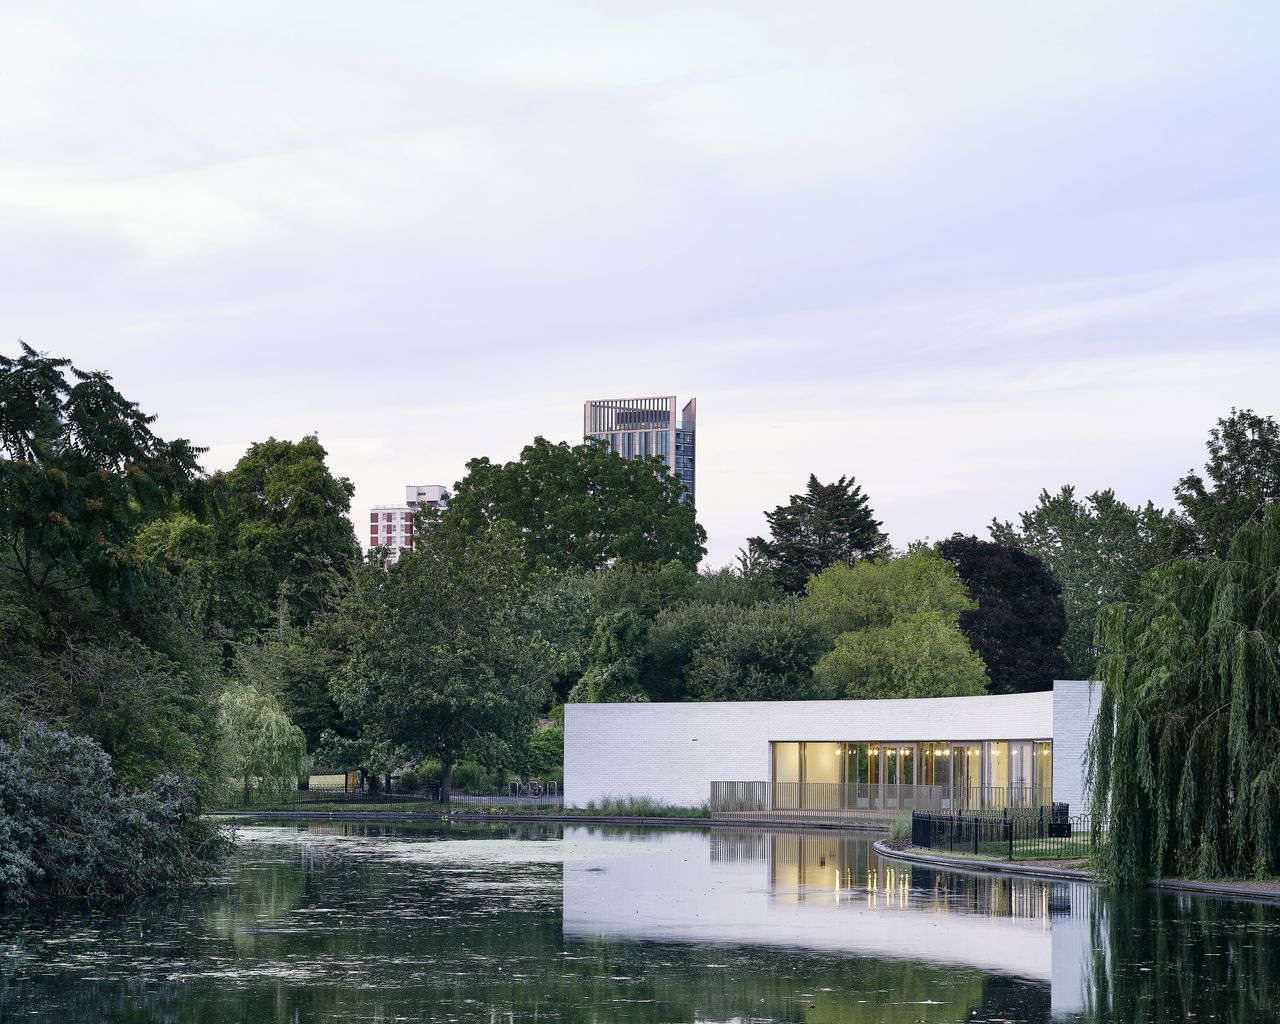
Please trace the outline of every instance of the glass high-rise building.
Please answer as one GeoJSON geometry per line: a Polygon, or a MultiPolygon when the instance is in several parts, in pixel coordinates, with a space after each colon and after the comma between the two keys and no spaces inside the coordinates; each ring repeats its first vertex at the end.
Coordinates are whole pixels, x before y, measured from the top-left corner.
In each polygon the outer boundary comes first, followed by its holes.
{"type": "Polygon", "coordinates": [[[587,401],[584,405],[584,435],[605,440],[612,451],[626,458],[657,456],[666,462],[671,473],[681,481],[685,491],[685,500],[693,504],[695,495],[696,399],[690,399],[677,414],[677,396],[653,397],[587,401]]]}

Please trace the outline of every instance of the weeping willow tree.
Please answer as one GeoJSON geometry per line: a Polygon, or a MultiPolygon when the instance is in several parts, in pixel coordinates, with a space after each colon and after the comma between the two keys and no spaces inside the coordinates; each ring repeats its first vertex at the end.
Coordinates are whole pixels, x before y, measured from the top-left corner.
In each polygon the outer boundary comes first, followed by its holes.
{"type": "Polygon", "coordinates": [[[1280,864],[1280,592],[1280,506],[1270,506],[1261,522],[1240,528],[1224,559],[1169,562],[1148,573],[1137,602],[1105,608],[1098,622],[1098,641],[1105,653],[1099,663],[1100,710],[1087,754],[1095,820],[1110,819],[1110,831],[1100,850],[1103,874],[1120,883],[1161,876],[1237,877],[1273,875],[1280,864]]]}
{"type": "Polygon", "coordinates": [[[304,734],[288,717],[274,696],[242,683],[233,686],[222,695],[219,706],[219,724],[223,736],[229,773],[242,785],[246,804],[255,786],[262,793],[277,794],[293,786],[306,765],[306,743],[304,734]]]}

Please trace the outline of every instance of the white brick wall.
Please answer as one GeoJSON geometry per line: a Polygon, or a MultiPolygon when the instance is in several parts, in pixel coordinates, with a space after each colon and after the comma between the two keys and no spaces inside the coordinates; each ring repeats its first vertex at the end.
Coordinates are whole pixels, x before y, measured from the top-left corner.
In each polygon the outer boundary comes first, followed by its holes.
{"type": "Polygon", "coordinates": [[[1053,788],[1055,801],[1069,803],[1071,815],[1086,813],[1088,809],[1084,781],[1085,775],[1084,758],[1090,734],[1098,713],[1099,683],[1072,681],[1055,681],[1053,693],[1053,788]]]}
{"type": "MultiPolygon", "coordinates": [[[[568,704],[566,710],[564,801],[572,807],[609,797],[646,797],[669,805],[692,806],[708,800],[711,781],[770,779],[770,742],[792,740],[833,741],[991,740],[1048,738],[1053,734],[1055,694],[1047,692],[1028,694],[905,700],[849,701],[568,704]]],[[[1055,784],[1059,777],[1055,744],[1055,784]]]]}

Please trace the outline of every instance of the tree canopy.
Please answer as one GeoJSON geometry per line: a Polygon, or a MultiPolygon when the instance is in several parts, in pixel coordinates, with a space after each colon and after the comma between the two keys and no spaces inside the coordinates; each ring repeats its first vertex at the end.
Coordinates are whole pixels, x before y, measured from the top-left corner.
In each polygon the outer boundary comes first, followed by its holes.
{"type": "Polygon", "coordinates": [[[1192,469],[1176,485],[1175,494],[1193,530],[1199,552],[1224,557],[1236,532],[1246,523],[1261,521],[1267,504],[1280,502],[1280,425],[1271,416],[1260,416],[1249,409],[1239,410],[1233,408],[1229,417],[1218,419],[1207,443],[1209,456],[1205,468],[1206,480],[1192,469]]]}
{"type": "Polygon", "coordinates": [[[819,688],[830,696],[854,699],[975,695],[987,691],[989,681],[985,665],[957,628],[960,615],[976,608],[952,566],[931,548],[917,547],[901,557],[829,567],[810,581],[805,604],[834,637],[834,647],[820,658],[814,671],[819,688]]]}
{"type": "Polygon", "coordinates": [[[1019,525],[993,520],[989,531],[994,542],[1018,547],[1042,559],[1061,586],[1067,625],[1062,646],[1069,674],[1074,678],[1092,678],[1097,657],[1093,634],[1098,611],[1111,603],[1133,599],[1145,571],[1185,550],[1185,533],[1177,519],[1149,502],[1143,507],[1131,507],[1119,500],[1111,490],[1099,491],[1082,500],[1075,497],[1075,488],[1067,485],[1054,495],[1042,490],[1035,508],[1021,514],[1019,525]]]}
{"type": "Polygon", "coordinates": [[[959,629],[989,669],[992,693],[1011,693],[1050,689],[1054,679],[1065,677],[1067,666],[1061,648],[1066,629],[1066,616],[1059,585],[1041,558],[1012,545],[983,541],[976,537],[956,534],[937,545],[939,553],[952,564],[977,607],[960,613],[959,629]]]}
{"type": "Polygon", "coordinates": [[[518,460],[498,465],[483,457],[468,461],[466,476],[459,483],[439,526],[463,537],[481,533],[503,520],[513,526],[524,562],[531,570],[590,571],[619,561],[637,566],[662,564],[673,560],[693,570],[705,554],[706,533],[696,521],[694,507],[683,499],[683,487],[658,457],[627,459],[609,451],[607,444],[594,438],[572,446],[539,438],[523,449],[518,460]]]}
{"type": "Polygon", "coordinates": [[[887,536],[880,531],[881,522],[875,519],[867,497],[851,477],[843,477],[831,484],[823,484],[811,473],[804,493],[791,496],[788,503],[764,514],[772,535],[767,539],[756,537],[749,541],[749,549],[764,561],[780,587],[790,593],[802,593],[810,577],[831,565],[847,565],[884,553],[887,549],[887,536]]]}
{"type": "Polygon", "coordinates": [[[1280,506],[1272,505],[1260,523],[1247,523],[1238,531],[1223,559],[1177,560],[1156,567],[1146,576],[1133,601],[1109,607],[1099,622],[1101,706],[1088,752],[1094,815],[1110,821],[1101,863],[1105,873],[1118,883],[1168,875],[1273,876],[1280,867],[1280,611],[1280,506]]]}
{"type": "Polygon", "coordinates": [[[451,768],[465,757],[490,763],[528,739],[531,722],[549,699],[556,666],[554,653],[527,616],[528,587],[518,543],[508,530],[498,528],[457,545],[439,540],[404,554],[390,572],[374,561],[358,572],[347,612],[354,622],[349,661],[332,685],[344,716],[360,726],[360,738],[372,748],[393,751],[401,761],[437,758],[442,764],[442,799],[448,799],[451,768]]]}
{"type": "Polygon", "coordinates": [[[3,542],[2,566],[33,593],[90,587],[98,596],[112,603],[131,603],[147,577],[147,566],[130,547],[134,532],[198,477],[200,451],[185,440],[165,441],[151,431],[153,419],[115,389],[108,374],[79,370],[67,359],[48,357],[23,344],[19,358],[0,357],[0,538],[3,542]]]}

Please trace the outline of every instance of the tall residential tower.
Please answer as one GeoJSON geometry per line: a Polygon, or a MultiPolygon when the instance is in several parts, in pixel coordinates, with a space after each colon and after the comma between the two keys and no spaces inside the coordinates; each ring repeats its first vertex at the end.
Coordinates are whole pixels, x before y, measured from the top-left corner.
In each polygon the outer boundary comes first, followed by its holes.
{"type": "Polygon", "coordinates": [[[692,505],[695,498],[695,465],[696,399],[690,399],[677,415],[677,396],[652,397],[587,401],[584,405],[584,435],[607,441],[611,451],[629,459],[649,455],[661,457],[684,486],[686,500],[692,505]]]}
{"type": "Polygon", "coordinates": [[[444,509],[448,502],[448,494],[445,487],[438,485],[411,485],[406,487],[406,499],[404,505],[379,505],[370,510],[370,549],[384,546],[389,549],[388,562],[393,563],[397,561],[402,550],[412,550],[414,513],[421,509],[444,509]]]}

